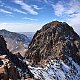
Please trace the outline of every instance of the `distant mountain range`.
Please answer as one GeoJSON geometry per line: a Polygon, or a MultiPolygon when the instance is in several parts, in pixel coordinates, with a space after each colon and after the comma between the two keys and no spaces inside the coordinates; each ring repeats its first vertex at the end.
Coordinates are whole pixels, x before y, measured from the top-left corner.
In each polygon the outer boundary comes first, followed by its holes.
{"type": "Polygon", "coordinates": [[[27,50],[27,47],[31,40],[33,35],[31,33],[29,34],[29,31],[28,34],[27,33],[23,34],[23,33],[16,33],[16,32],[11,32],[4,29],[0,30],[0,35],[3,35],[4,38],[7,41],[7,47],[12,53],[17,53],[17,52],[20,52],[22,55],[24,55],[24,53],[27,50]],[[27,36],[27,35],[29,35],[27,36]],[[30,36],[30,37],[29,37],[30,36]]]}
{"type": "Polygon", "coordinates": [[[18,33],[26,35],[29,39],[30,40],[32,40],[33,36],[34,36],[35,32],[20,32],[18,33]]]}

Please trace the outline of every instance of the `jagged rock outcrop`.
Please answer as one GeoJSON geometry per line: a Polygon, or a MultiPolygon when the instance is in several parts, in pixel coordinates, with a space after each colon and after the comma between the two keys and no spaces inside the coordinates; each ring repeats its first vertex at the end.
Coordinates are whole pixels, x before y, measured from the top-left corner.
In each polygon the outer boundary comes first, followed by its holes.
{"type": "Polygon", "coordinates": [[[9,78],[13,80],[15,80],[19,79],[20,80],[23,76],[24,78],[24,80],[28,78],[28,77],[33,78],[34,78],[33,74],[32,74],[27,65],[22,59],[21,55],[18,53],[18,55],[13,54],[10,52],[9,51],[7,48],[6,42],[3,37],[4,36],[0,35],[0,80],[2,79],[3,80],[9,80],[9,78]]]}
{"type": "Polygon", "coordinates": [[[14,64],[13,65],[11,61],[10,63],[10,61],[7,57],[6,55],[1,55],[0,57],[0,61],[4,62],[2,63],[4,64],[0,64],[0,79],[7,80],[11,79],[14,80],[20,79],[20,77],[19,73],[14,64]]]}
{"type": "Polygon", "coordinates": [[[52,21],[54,22],[51,22],[43,26],[42,29],[38,30],[33,37],[33,38],[30,44],[29,45],[28,50],[26,54],[26,58],[28,59],[29,57],[29,59],[32,63],[33,64],[38,64],[42,65],[46,64],[49,60],[57,59],[61,59],[65,61],[66,63],[66,59],[69,57],[70,57],[76,62],[79,64],[80,64],[80,38],[78,34],[73,30],[73,28],[66,23],[64,22],[52,21]]]}

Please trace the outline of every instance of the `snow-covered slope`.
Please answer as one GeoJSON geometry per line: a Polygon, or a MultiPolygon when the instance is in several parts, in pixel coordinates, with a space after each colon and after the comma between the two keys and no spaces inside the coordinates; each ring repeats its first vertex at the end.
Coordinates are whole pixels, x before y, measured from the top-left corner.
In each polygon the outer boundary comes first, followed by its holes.
{"type": "Polygon", "coordinates": [[[37,79],[42,80],[80,80],[80,66],[74,62],[71,58],[69,58],[67,63],[66,64],[61,60],[54,60],[53,62],[53,60],[47,65],[48,66],[44,68],[40,68],[38,67],[39,68],[31,67],[30,66],[31,71],[37,79]]]}

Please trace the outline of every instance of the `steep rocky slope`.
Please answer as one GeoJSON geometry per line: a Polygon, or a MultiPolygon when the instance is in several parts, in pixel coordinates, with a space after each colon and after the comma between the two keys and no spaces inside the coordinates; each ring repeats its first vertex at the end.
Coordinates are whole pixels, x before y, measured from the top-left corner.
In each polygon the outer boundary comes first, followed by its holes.
{"type": "Polygon", "coordinates": [[[24,56],[24,52],[25,53],[27,49],[26,49],[31,40],[27,37],[27,34],[26,36],[23,34],[21,34],[13,32],[8,31],[4,29],[0,30],[0,35],[3,35],[4,38],[7,42],[7,47],[11,52],[15,54],[15,53],[20,52],[22,56],[24,56]]]}
{"type": "Polygon", "coordinates": [[[17,80],[17,79],[21,80],[22,77],[23,79],[24,80],[28,78],[28,77],[32,78],[33,76],[33,75],[29,69],[25,62],[24,63],[22,56],[21,58],[19,53],[17,56],[14,54],[13,54],[10,52],[9,51],[7,48],[6,42],[3,37],[4,36],[0,35],[0,80],[9,80],[9,79],[13,80],[17,80]]]}
{"type": "Polygon", "coordinates": [[[48,63],[50,64],[47,64],[45,68],[37,67],[39,68],[31,67],[31,71],[37,79],[42,80],[80,80],[80,66],[74,62],[70,57],[67,61],[68,61],[66,65],[62,60],[52,60],[48,63]]]}
{"type": "Polygon", "coordinates": [[[39,30],[36,32],[30,44],[29,45],[28,50],[26,54],[26,58],[30,63],[31,67],[30,65],[29,67],[31,71],[34,75],[37,78],[41,80],[80,80],[80,38],[78,34],[73,30],[73,28],[66,23],[64,22],[52,21],[54,22],[51,22],[45,25],[39,30]]]}
{"type": "Polygon", "coordinates": [[[33,65],[34,64],[38,64],[43,65],[47,63],[48,61],[49,63],[49,60],[57,59],[61,59],[65,61],[66,63],[66,59],[69,57],[70,57],[76,62],[79,64],[80,64],[80,38],[78,34],[73,30],[73,28],[66,23],[64,22],[52,21],[54,22],[51,22],[43,26],[42,29],[38,30],[35,34],[30,44],[29,45],[27,54],[26,52],[26,57],[29,58],[33,65]]]}

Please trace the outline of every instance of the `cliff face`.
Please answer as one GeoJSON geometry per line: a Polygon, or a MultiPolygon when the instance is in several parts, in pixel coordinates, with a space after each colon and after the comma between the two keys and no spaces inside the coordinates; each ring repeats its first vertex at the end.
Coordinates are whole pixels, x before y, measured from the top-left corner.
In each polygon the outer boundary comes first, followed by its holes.
{"type": "Polygon", "coordinates": [[[26,58],[29,58],[32,63],[35,64],[39,64],[43,65],[50,60],[57,59],[61,59],[65,61],[66,61],[67,58],[70,57],[76,62],[79,64],[80,64],[80,38],[78,34],[73,30],[73,28],[66,23],[64,22],[52,21],[54,22],[51,22],[43,26],[42,29],[38,30],[35,34],[30,44],[29,43],[28,52],[26,54],[26,58]]]}
{"type": "Polygon", "coordinates": [[[29,77],[31,77],[32,79],[33,75],[28,68],[28,67],[24,61],[23,61],[21,56],[19,55],[21,54],[15,55],[10,52],[9,51],[7,48],[6,42],[3,37],[4,36],[0,35],[0,79],[5,80],[13,79],[12,80],[22,79],[23,76],[25,80],[26,79],[29,77]]]}

